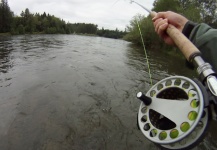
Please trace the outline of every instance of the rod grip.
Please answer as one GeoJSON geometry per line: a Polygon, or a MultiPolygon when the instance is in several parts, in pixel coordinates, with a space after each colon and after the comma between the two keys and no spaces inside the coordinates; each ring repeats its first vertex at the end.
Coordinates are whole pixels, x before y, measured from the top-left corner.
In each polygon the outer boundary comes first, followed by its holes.
{"type": "Polygon", "coordinates": [[[157,14],[155,11],[152,11],[150,14],[153,19],[157,14]]]}
{"type": "Polygon", "coordinates": [[[178,29],[172,25],[169,25],[166,32],[167,32],[167,33],[173,40],[176,45],[180,50],[188,61],[191,62],[192,62],[193,57],[196,56],[201,55],[201,54],[197,47],[183,34],[178,29]]]}
{"type": "MultiPolygon", "coordinates": [[[[192,62],[194,57],[200,55],[201,55],[201,54],[197,47],[181,32],[175,27],[172,25],[170,23],[166,31],[168,35],[172,38],[177,47],[178,47],[185,57],[189,62],[192,62]]],[[[152,13],[150,14],[152,18],[156,16],[157,14],[157,13],[153,11],[154,12],[150,12],[152,13]]]]}

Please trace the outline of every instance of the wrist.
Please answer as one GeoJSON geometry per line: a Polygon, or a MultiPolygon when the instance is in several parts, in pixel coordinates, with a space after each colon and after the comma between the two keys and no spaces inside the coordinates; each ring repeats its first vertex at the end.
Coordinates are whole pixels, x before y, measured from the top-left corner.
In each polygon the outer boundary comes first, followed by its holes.
{"type": "Polygon", "coordinates": [[[197,24],[191,21],[187,21],[184,26],[182,30],[182,32],[188,39],[190,35],[190,34],[193,29],[197,24]]]}

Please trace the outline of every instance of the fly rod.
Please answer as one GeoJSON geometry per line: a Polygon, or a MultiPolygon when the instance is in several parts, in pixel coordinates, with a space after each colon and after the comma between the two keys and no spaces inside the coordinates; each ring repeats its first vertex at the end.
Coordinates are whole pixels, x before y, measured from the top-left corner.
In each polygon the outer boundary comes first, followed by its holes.
{"type": "MultiPolygon", "coordinates": [[[[172,150],[189,149],[198,145],[203,138],[207,130],[210,113],[214,116],[217,114],[217,82],[216,73],[212,70],[212,66],[204,61],[201,56],[201,54],[197,47],[184,35],[177,28],[170,24],[169,24],[166,32],[171,38],[183,54],[187,60],[195,66],[199,75],[200,80],[187,78],[182,76],[174,76],[168,77],[160,81],[150,88],[150,90],[145,94],[139,92],[136,97],[142,101],[139,108],[138,117],[138,124],[139,128],[145,136],[147,138],[162,148],[172,150]],[[207,111],[209,107],[211,111],[207,111]]],[[[129,1],[138,5],[147,11],[153,19],[157,14],[157,13],[148,9],[144,6],[133,0],[129,1]]]]}
{"type": "MultiPolygon", "coordinates": [[[[210,90],[213,95],[217,96],[217,82],[216,73],[212,70],[212,66],[208,63],[205,63],[201,56],[201,53],[195,45],[183,34],[175,27],[173,25],[169,24],[168,29],[167,27],[166,33],[169,35],[176,45],[180,50],[188,61],[193,64],[197,67],[197,72],[199,75],[202,82],[205,83],[205,81],[207,81],[206,85],[207,84],[210,90]]],[[[157,14],[156,12],[150,10],[144,6],[135,1],[131,0],[130,2],[138,5],[144,9],[150,14],[153,19],[157,14]]]]}

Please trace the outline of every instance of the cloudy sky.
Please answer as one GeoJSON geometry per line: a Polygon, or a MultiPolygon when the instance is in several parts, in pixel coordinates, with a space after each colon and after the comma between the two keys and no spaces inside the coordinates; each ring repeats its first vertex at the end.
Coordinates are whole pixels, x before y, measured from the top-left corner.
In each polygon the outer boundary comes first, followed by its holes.
{"type": "MultiPolygon", "coordinates": [[[[8,0],[9,5],[11,9],[16,15],[20,15],[21,11],[26,9],[24,8],[29,8],[30,12],[34,13],[38,12],[41,13],[45,12],[60,18],[67,22],[74,23],[90,23],[97,24],[100,28],[104,27],[106,29],[114,29],[118,28],[120,30],[124,30],[129,23],[133,16],[139,13],[147,16],[147,12],[137,5],[135,4],[130,4],[130,0],[8,0]]],[[[150,9],[152,9],[152,5],[154,0],[135,0],[139,3],[145,6],[150,9]]]]}

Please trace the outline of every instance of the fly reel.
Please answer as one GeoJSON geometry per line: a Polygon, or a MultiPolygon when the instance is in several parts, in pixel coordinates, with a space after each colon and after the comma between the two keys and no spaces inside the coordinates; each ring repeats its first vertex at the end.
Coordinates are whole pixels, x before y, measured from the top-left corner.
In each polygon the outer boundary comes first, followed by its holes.
{"type": "Polygon", "coordinates": [[[145,136],[147,138],[161,147],[167,149],[184,149],[193,147],[200,142],[206,130],[208,122],[208,110],[204,107],[205,105],[203,95],[200,87],[192,80],[188,78],[181,76],[173,76],[162,80],[157,83],[144,95],[140,92],[137,94],[137,98],[143,101],[140,106],[138,114],[138,124],[140,129],[145,136]]]}

